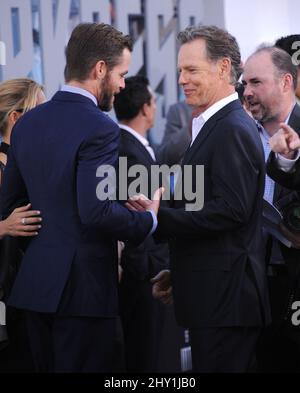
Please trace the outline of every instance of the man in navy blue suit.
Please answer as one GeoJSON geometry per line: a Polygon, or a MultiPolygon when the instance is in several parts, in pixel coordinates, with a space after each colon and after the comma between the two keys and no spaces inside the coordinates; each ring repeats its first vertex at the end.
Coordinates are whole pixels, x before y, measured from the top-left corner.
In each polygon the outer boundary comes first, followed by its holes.
{"type": "Polygon", "coordinates": [[[43,228],[27,249],[10,298],[10,305],[25,310],[33,355],[37,371],[50,372],[114,372],[116,339],[117,303],[117,254],[116,239],[140,243],[155,229],[156,223],[155,209],[144,213],[131,212],[108,196],[100,195],[101,181],[105,180],[104,167],[114,168],[118,159],[119,127],[103,112],[111,109],[115,95],[124,87],[124,77],[128,70],[132,47],[131,40],[108,24],[79,24],[73,32],[66,50],[65,86],[47,103],[23,116],[13,131],[10,154],[2,187],[1,206],[3,213],[7,214],[19,199],[26,198],[43,213],[43,228]]]}

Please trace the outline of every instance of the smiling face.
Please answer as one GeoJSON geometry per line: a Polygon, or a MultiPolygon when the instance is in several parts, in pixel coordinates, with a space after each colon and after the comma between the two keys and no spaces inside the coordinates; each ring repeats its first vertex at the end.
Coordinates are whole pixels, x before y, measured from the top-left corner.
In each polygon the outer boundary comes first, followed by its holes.
{"type": "Polygon", "coordinates": [[[244,94],[248,107],[254,118],[264,124],[264,123],[278,119],[284,98],[283,95],[283,90],[284,86],[283,79],[278,73],[271,59],[271,54],[264,52],[253,55],[253,56],[248,59],[244,66],[243,83],[245,87],[244,94]]]}
{"type": "Polygon", "coordinates": [[[196,39],[196,40],[183,44],[180,49],[178,55],[179,83],[182,87],[186,98],[186,102],[190,105],[199,108],[204,112],[208,108],[220,99],[220,94],[222,91],[222,85],[220,75],[220,66],[219,62],[213,62],[207,58],[206,47],[206,42],[202,39],[196,39]]]}

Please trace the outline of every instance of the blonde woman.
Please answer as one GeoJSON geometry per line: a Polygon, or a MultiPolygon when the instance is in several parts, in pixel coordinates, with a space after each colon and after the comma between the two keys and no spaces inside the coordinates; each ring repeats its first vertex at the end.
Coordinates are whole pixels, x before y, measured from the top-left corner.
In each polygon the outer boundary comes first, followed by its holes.
{"type": "MultiPolygon", "coordinates": [[[[18,240],[7,236],[20,237],[29,237],[36,236],[41,226],[40,211],[31,210],[31,205],[27,204],[14,210],[9,217],[4,220],[0,221],[0,265],[0,350],[9,341],[8,347],[1,351],[0,360],[0,369],[6,371],[22,371],[28,369],[30,362],[28,352],[25,348],[27,339],[22,331],[23,320],[21,315],[15,312],[12,317],[12,311],[8,308],[8,314],[5,318],[5,307],[4,303],[7,299],[22,257],[22,252],[19,246],[18,240]],[[6,326],[6,318],[8,325],[6,326]]],[[[0,186],[4,174],[10,142],[11,133],[14,126],[18,119],[26,112],[45,101],[45,97],[42,86],[30,79],[26,78],[19,78],[10,80],[0,84],[0,134],[1,138],[0,151],[0,186]]]]}
{"type": "MultiPolygon", "coordinates": [[[[0,186],[7,160],[7,156],[10,142],[11,131],[16,122],[22,114],[26,112],[45,101],[45,97],[42,86],[30,79],[26,78],[19,78],[6,81],[0,85],[0,133],[2,141],[0,147],[0,186]]],[[[14,211],[6,220],[0,221],[0,240],[4,235],[17,236],[35,236],[39,227],[40,218],[38,218],[39,212],[30,210],[30,204],[14,210],[14,211]]]]}

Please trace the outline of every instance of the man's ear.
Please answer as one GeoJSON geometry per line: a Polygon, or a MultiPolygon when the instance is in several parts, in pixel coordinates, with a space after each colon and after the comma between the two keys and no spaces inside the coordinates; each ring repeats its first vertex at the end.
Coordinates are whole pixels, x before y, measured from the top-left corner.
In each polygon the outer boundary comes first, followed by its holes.
{"type": "Polygon", "coordinates": [[[150,109],[150,105],[149,105],[146,103],[144,103],[143,107],[142,105],[141,111],[142,115],[146,117],[147,116],[150,109]]]}
{"type": "Polygon", "coordinates": [[[228,58],[222,58],[224,59],[220,59],[219,62],[218,67],[219,65],[219,74],[221,79],[223,79],[230,76],[231,70],[231,60],[228,58]]]}
{"type": "Polygon", "coordinates": [[[104,79],[108,71],[107,66],[105,62],[106,61],[101,60],[97,62],[94,68],[94,77],[97,79],[104,79]]]}
{"type": "Polygon", "coordinates": [[[293,78],[291,74],[288,73],[283,76],[283,86],[284,92],[290,91],[293,86],[293,78]]]}

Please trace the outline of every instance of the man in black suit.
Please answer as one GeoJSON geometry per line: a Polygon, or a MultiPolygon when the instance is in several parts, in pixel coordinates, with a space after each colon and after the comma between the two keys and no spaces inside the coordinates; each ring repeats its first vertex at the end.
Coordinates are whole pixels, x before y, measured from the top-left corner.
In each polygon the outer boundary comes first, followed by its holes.
{"type": "MultiPolygon", "coordinates": [[[[257,121],[259,134],[264,148],[266,162],[270,152],[269,140],[280,128],[282,123],[291,125],[299,134],[300,130],[300,107],[296,104],[295,93],[297,82],[297,67],[293,64],[290,56],[281,49],[273,47],[264,47],[253,53],[245,63],[243,79],[244,87],[244,95],[250,111],[257,121]]],[[[266,247],[266,264],[268,264],[268,279],[272,316],[272,325],[266,329],[261,338],[258,350],[258,357],[259,369],[266,372],[271,371],[275,372],[299,370],[299,354],[297,349],[286,330],[287,326],[291,323],[290,317],[287,321],[289,302],[296,280],[299,275],[298,268],[299,251],[288,248],[278,241],[270,234],[265,231],[264,236],[266,247]]],[[[292,200],[298,198],[297,194],[286,189],[266,175],[264,199],[273,204],[280,210],[292,200]]]]}
{"type": "MultiPolygon", "coordinates": [[[[169,287],[172,282],[175,311],[178,323],[190,330],[193,366],[194,372],[244,372],[252,370],[255,360],[255,349],[261,328],[269,319],[265,266],[261,252],[261,215],[265,173],[263,151],[255,124],[242,107],[235,92],[236,77],[240,71],[240,52],[235,38],[225,31],[216,27],[188,27],[178,37],[181,44],[178,57],[179,81],[183,88],[187,103],[199,109],[200,115],[193,120],[192,143],[183,159],[183,165],[189,165],[193,171],[191,184],[184,175],[182,182],[177,183],[173,208],[160,208],[158,216],[158,235],[169,237],[170,251],[171,283],[166,274],[154,285],[154,292],[164,299],[165,291],[169,301],[169,287]],[[194,192],[200,179],[195,174],[198,165],[204,165],[204,205],[201,211],[188,206],[185,196],[179,201],[180,186],[184,192],[192,184],[194,192]]],[[[137,210],[152,206],[152,201],[130,200],[130,205],[137,210]]]]}
{"type": "MultiPolygon", "coordinates": [[[[158,360],[164,313],[164,307],[158,300],[153,298],[150,279],[168,265],[168,251],[167,244],[156,244],[150,235],[139,247],[126,242],[121,258],[122,276],[119,288],[120,308],[124,333],[126,365],[127,372],[157,372],[158,360]]],[[[137,165],[143,165],[150,179],[151,166],[156,164],[155,154],[147,139],[148,130],[153,127],[156,109],[155,98],[147,79],[141,76],[135,76],[126,79],[125,89],[120,92],[115,98],[114,107],[121,131],[119,156],[127,159],[128,168],[137,165]]],[[[145,181],[148,188],[147,196],[151,199],[151,182],[145,181]]],[[[128,181],[128,186],[136,179],[131,177],[128,181]]]]}

